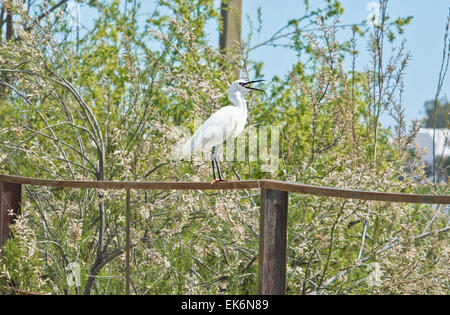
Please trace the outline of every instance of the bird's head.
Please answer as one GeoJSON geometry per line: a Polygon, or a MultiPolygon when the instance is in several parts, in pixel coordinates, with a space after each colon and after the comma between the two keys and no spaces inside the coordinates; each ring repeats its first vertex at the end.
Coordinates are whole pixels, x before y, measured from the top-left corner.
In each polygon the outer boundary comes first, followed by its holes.
{"type": "Polygon", "coordinates": [[[264,90],[259,89],[249,86],[250,84],[260,82],[265,80],[244,81],[246,80],[237,80],[233,82],[228,90],[229,93],[233,93],[237,91],[238,91],[244,95],[248,93],[251,90],[259,91],[264,92],[264,90]]]}

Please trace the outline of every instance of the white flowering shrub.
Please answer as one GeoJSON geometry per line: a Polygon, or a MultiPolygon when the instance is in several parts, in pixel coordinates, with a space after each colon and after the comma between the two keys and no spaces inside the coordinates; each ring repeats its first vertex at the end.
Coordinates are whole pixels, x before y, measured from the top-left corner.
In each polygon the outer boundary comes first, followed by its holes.
{"type": "MultiPolygon", "coordinates": [[[[210,162],[206,160],[180,161],[171,158],[172,147],[178,140],[175,130],[180,126],[192,131],[196,119],[203,120],[229,100],[222,94],[227,88],[236,65],[240,65],[244,74],[256,78],[262,76],[264,66],[249,59],[250,41],[239,44],[240,53],[230,59],[208,43],[205,28],[206,23],[221,22],[213,0],[159,2],[163,11],[155,10],[143,23],[136,22],[139,6],[124,12],[117,1],[88,3],[97,13],[95,28],[76,41],[69,36],[73,26],[64,19],[64,6],[36,22],[22,1],[4,0],[1,4],[16,17],[14,39],[0,38],[0,172],[31,177],[82,180],[144,181],[202,181],[211,179],[210,162]]],[[[338,16],[342,11],[339,1],[329,1],[325,7],[286,25],[296,31],[287,45],[308,60],[300,58],[285,77],[265,78],[266,95],[251,95],[249,101],[249,126],[279,126],[279,168],[273,173],[262,172],[263,161],[223,161],[223,171],[229,179],[271,178],[318,185],[379,191],[445,194],[449,188],[427,183],[422,162],[408,151],[421,122],[413,122],[408,126],[403,113],[401,98],[404,72],[410,58],[403,45],[388,54],[378,46],[385,33],[393,42],[394,26],[402,27],[400,19],[365,31],[354,27],[352,38],[343,43],[337,41],[338,16]],[[357,61],[356,42],[360,33],[367,35],[372,59],[365,72],[344,70],[344,57],[357,61]],[[394,133],[381,127],[382,113],[392,115],[396,123],[394,133]],[[300,31],[305,20],[318,28],[309,32],[300,31]]],[[[337,199],[289,194],[287,292],[293,294],[449,294],[449,254],[448,219],[441,207],[337,199]]],[[[131,289],[134,294],[255,294],[257,286],[259,215],[260,191],[187,191],[131,190],[131,289]]],[[[21,214],[12,228],[13,236],[2,249],[0,257],[0,285],[45,294],[122,294],[125,290],[125,190],[109,190],[45,188],[25,185],[21,214]]]]}

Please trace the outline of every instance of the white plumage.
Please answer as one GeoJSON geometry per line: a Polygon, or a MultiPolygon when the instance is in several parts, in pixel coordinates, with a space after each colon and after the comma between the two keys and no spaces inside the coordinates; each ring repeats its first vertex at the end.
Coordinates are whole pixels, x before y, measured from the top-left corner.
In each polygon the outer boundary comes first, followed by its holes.
{"type": "Polygon", "coordinates": [[[263,81],[261,80],[247,82],[243,80],[238,80],[233,82],[228,90],[228,98],[233,105],[227,106],[222,108],[209,117],[195,132],[193,136],[185,143],[178,148],[179,155],[183,156],[187,156],[201,150],[212,149],[212,153],[211,158],[212,162],[214,179],[216,179],[214,168],[215,161],[219,176],[219,180],[223,180],[217,161],[216,147],[220,145],[225,141],[232,141],[244,130],[248,115],[246,102],[244,96],[251,90],[263,91],[252,87],[247,84],[263,81]]]}
{"type": "Polygon", "coordinates": [[[220,145],[227,140],[231,140],[238,136],[244,129],[247,118],[247,111],[234,106],[227,106],[222,108],[211,116],[197,129],[192,137],[183,146],[182,152],[184,156],[195,153],[197,151],[205,149],[212,149],[212,147],[220,145]]]}

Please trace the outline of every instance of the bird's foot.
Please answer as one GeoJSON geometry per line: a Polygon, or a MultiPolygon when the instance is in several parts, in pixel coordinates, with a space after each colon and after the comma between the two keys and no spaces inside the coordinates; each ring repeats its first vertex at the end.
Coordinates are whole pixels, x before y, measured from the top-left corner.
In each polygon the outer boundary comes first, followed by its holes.
{"type": "Polygon", "coordinates": [[[215,179],[210,183],[213,184],[220,182],[224,182],[228,180],[220,179],[215,179]]]}

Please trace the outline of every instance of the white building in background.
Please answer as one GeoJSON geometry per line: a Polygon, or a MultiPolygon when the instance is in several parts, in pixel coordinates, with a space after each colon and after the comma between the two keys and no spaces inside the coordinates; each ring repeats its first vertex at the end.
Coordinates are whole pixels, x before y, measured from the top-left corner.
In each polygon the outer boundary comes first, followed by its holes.
{"type": "MultiPolygon", "coordinates": [[[[432,165],[433,163],[433,128],[422,128],[416,136],[415,141],[420,148],[424,151],[424,160],[427,164],[432,165]]],[[[435,144],[435,154],[438,160],[442,155],[442,160],[444,160],[450,156],[450,129],[436,129],[435,144]]]]}

